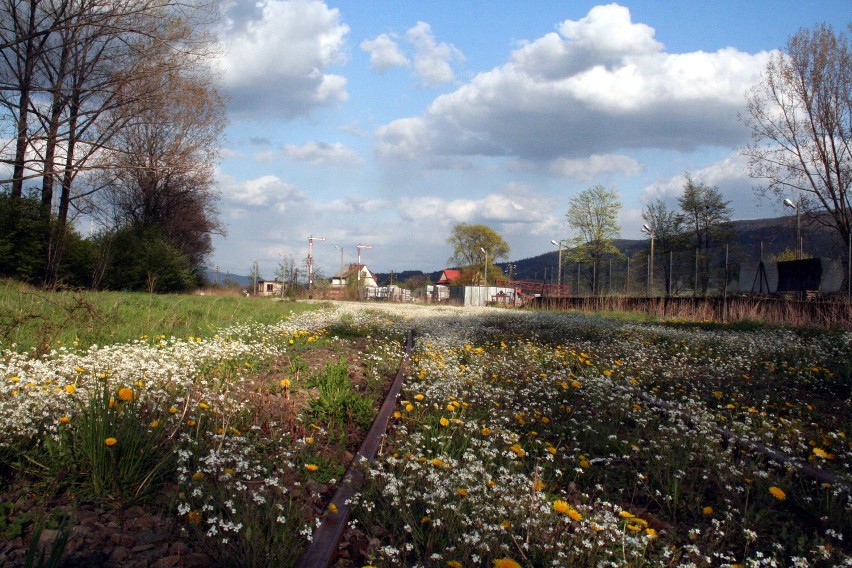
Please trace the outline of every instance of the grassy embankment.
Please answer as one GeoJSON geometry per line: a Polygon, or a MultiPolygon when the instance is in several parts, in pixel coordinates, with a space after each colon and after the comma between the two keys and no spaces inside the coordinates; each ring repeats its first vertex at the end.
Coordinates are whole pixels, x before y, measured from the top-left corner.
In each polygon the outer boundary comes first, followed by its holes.
{"type": "Polygon", "coordinates": [[[232,295],[156,295],[147,293],[70,291],[51,293],[8,280],[0,280],[0,350],[15,345],[14,351],[28,352],[34,349],[41,353],[59,346],[85,348],[94,345],[105,345],[161,335],[168,337],[206,337],[222,327],[249,322],[268,324],[312,308],[312,304],[271,301],[265,298],[248,298],[232,295]]]}

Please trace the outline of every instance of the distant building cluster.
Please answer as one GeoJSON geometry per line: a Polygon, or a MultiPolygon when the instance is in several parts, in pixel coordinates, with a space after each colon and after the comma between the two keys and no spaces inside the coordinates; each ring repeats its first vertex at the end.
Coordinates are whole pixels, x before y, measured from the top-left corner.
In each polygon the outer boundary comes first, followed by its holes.
{"type": "MultiPolygon", "coordinates": [[[[421,290],[413,290],[393,284],[380,286],[377,277],[364,264],[350,264],[329,278],[327,288],[314,291],[316,298],[341,299],[355,298],[380,301],[409,302],[417,300],[432,303],[447,303],[466,306],[483,306],[489,304],[515,306],[522,302],[520,290],[505,286],[490,286],[460,285],[461,271],[457,269],[443,269],[435,285],[428,284],[421,290]]],[[[286,293],[286,284],[278,279],[257,281],[256,296],[273,297],[283,297],[286,293]]]]}

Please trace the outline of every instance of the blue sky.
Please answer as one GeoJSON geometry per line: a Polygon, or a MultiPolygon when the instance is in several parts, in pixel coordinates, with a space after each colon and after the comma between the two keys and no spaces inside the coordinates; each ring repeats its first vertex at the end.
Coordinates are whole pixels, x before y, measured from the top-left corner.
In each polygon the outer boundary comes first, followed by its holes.
{"type": "Polygon", "coordinates": [[[827,22],[840,32],[852,21],[852,5],[845,1],[653,1],[612,4],[572,1],[387,1],[239,0],[223,3],[223,21],[218,33],[225,52],[219,63],[220,90],[228,99],[229,124],[218,171],[219,207],[229,235],[215,240],[210,264],[224,273],[246,274],[254,260],[269,279],[284,255],[305,259],[310,235],[327,238],[314,244],[315,266],[330,275],[341,262],[356,261],[356,244],[370,244],[361,260],[374,271],[440,270],[453,250],[445,243],[455,223],[484,223],[499,232],[510,245],[512,261],[551,251],[550,240],[571,237],[564,218],[571,197],[598,183],[616,189],[621,199],[621,236],[639,239],[642,207],[658,196],[674,204],[687,171],[697,180],[721,188],[739,220],[785,214],[780,204],[758,199],[737,149],[748,141],[748,133],[736,117],[743,109],[745,91],[756,82],[772,50],[780,49],[799,28],[827,22]]]}

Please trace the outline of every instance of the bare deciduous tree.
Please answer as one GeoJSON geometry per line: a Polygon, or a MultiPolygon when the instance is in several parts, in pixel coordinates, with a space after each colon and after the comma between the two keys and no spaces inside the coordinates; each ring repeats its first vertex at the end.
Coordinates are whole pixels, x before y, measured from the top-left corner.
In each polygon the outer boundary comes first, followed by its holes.
{"type": "Polygon", "coordinates": [[[104,171],[110,178],[96,200],[112,227],[161,227],[169,239],[189,260],[194,267],[200,267],[206,256],[212,250],[211,235],[224,233],[215,203],[219,195],[214,190],[214,168],[220,137],[225,125],[224,105],[208,79],[199,74],[185,76],[174,72],[153,78],[139,87],[158,94],[156,99],[148,98],[137,107],[129,107],[135,118],[113,137],[110,149],[101,153],[104,171]]]}
{"type": "Polygon", "coordinates": [[[800,197],[804,212],[814,221],[834,228],[848,245],[852,228],[849,192],[852,181],[852,59],[849,37],[843,33],[835,33],[830,26],[824,24],[812,29],[802,29],[788,40],[785,52],[772,55],[760,82],[746,94],[747,113],[740,118],[752,130],[752,142],[741,151],[748,158],[750,175],[764,183],[758,190],[761,194],[772,194],[780,199],[793,193],[800,197]]]}

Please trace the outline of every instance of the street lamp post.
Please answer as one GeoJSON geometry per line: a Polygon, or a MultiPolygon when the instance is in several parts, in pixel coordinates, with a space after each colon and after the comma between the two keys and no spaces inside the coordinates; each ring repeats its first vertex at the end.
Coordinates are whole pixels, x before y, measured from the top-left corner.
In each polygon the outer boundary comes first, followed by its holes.
{"type": "Polygon", "coordinates": [[[654,245],[656,234],[654,229],[645,224],[641,230],[649,235],[651,239],[651,247],[649,261],[648,290],[649,297],[653,296],[653,284],[654,262],[654,245]]]}
{"type": "Polygon", "coordinates": [[[800,211],[801,199],[794,204],[790,199],[784,199],[784,205],[786,206],[795,209],[796,213],[796,255],[797,260],[801,260],[802,256],[801,226],[800,223],[800,211]]]}
{"type": "Polygon", "coordinates": [[[360,244],[355,246],[358,252],[358,259],[356,268],[357,270],[357,285],[358,297],[360,300],[360,285],[361,263],[361,253],[362,249],[367,249],[369,250],[373,248],[371,245],[366,245],[360,244]]]}
{"type": "Polygon", "coordinates": [[[313,262],[312,249],[314,241],[323,241],[327,240],[323,237],[319,237],[309,236],[308,241],[309,245],[308,260],[308,297],[311,298],[312,285],[313,279],[313,273],[312,268],[313,262]]]}
{"type": "MultiPolygon", "coordinates": [[[[484,254],[485,259],[484,270],[484,279],[486,290],[488,286],[488,254],[486,250],[482,247],[480,247],[480,249],[484,254]]],[[[487,289],[486,292],[487,294],[487,289]]]]}
{"type": "Polygon", "coordinates": [[[562,242],[561,240],[558,242],[554,240],[550,240],[552,244],[558,247],[558,261],[557,284],[560,288],[559,289],[561,295],[562,275],[562,242]]]}

